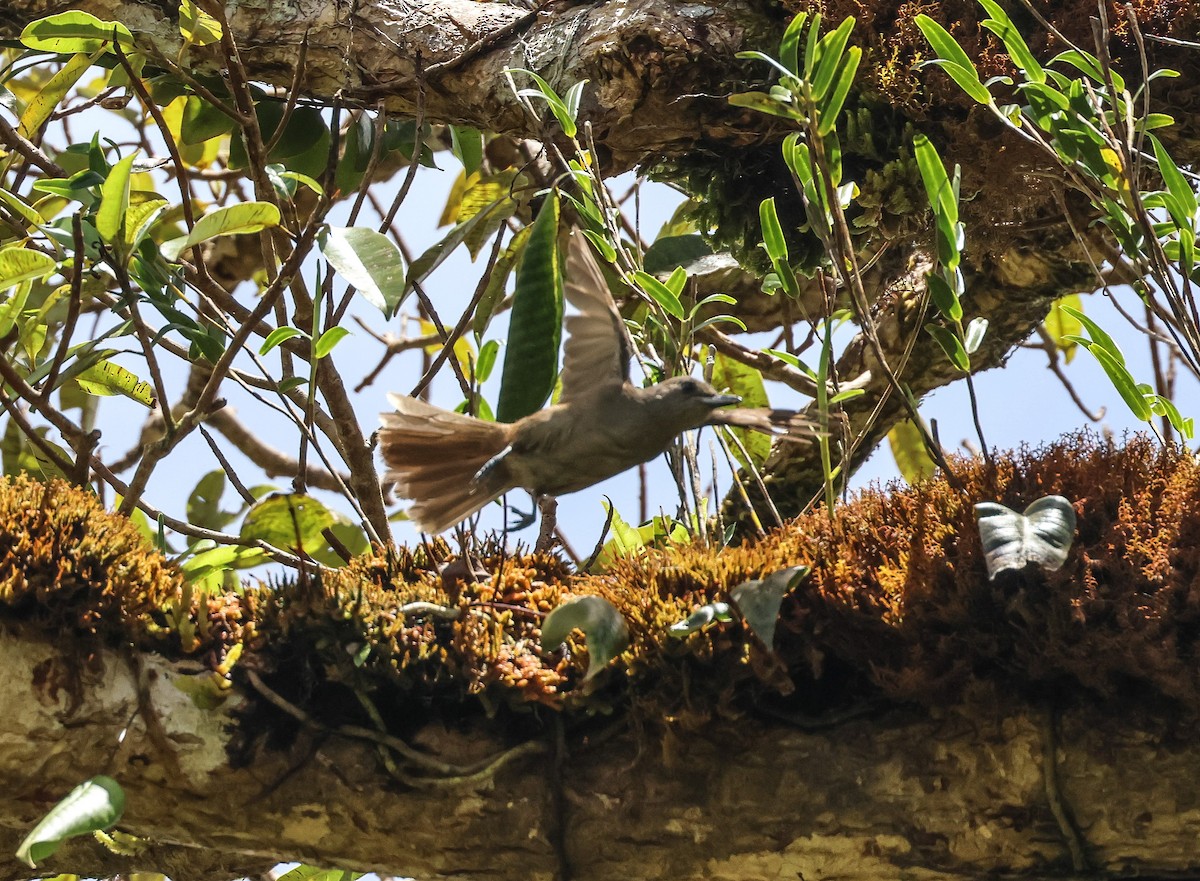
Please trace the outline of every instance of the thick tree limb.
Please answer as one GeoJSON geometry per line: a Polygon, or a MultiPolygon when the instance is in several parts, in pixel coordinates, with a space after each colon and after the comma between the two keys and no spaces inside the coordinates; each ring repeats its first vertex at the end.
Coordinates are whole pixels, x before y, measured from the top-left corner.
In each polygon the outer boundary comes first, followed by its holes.
{"type": "MultiPolygon", "coordinates": [[[[278,859],[426,878],[551,879],[560,867],[550,831],[562,822],[565,854],[580,881],[694,877],[756,879],[833,877],[866,881],[903,874],[952,880],[998,873],[1014,878],[1038,878],[1071,867],[1071,845],[1055,814],[1073,814],[1086,860],[1102,878],[1200,870],[1194,844],[1200,828],[1192,784],[1200,770],[1200,747],[1086,710],[1067,711],[1056,729],[1057,749],[1046,752],[1048,712],[996,697],[983,709],[869,711],[844,721],[783,717],[722,723],[671,737],[669,751],[650,733],[623,730],[588,742],[570,734],[563,767],[564,799],[553,799],[545,759],[523,759],[468,785],[430,788],[399,785],[382,772],[376,744],[301,728],[287,749],[260,749],[244,767],[233,767],[237,719],[250,705],[252,690],[214,711],[199,710],[179,688],[189,672],[156,656],[125,657],[107,650],[88,655],[27,630],[0,635],[0,657],[7,674],[0,686],[0,739],[0,878],[26,878],[30,871],[8,856],[40,815],[75,784],[98,772],[115,776],[127,791],[127,810],[118,828],[148,838],[141,856],[118,857],[86,838],[73,840],[39,872],[72,871],[101,877],[136,871],[167,871],[175,881],[253,876],[278,859]],[[1056,763],[1055,790],[1048,797],[1045,762],[1056,763]]],[[[460,765],[512,747],[479,722],[451,729],[430,722],[407,740],[432,758],[460,765]]]]}

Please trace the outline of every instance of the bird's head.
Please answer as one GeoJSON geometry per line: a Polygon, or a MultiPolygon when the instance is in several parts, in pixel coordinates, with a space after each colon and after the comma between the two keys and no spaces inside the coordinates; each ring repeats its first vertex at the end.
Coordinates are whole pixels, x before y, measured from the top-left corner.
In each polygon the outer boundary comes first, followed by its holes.
{"type": "Polygon", "coordinates": [[[703,425],[716,409],[740,403],[741,398],[735,395],[721,394],[708,383],[690,376],[677,376],[669,379],[646,390],[660,413],[664,422],[682,430],[703,425]]]}

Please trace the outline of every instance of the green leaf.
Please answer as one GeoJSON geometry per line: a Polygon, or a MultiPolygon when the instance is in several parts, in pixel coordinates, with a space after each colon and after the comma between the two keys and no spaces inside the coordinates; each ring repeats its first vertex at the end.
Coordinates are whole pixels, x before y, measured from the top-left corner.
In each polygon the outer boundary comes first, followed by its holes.
{"type": "Polygon", "coordinates": [[[1106,332],[1094,321],[1083,313],[1079,308],[1063,303],[1060,308],[1063,314],[1082,324],[1087,330],[1092,342],[1104,350],[1116,361],[1123,366],[1125,361],[1122,351],[1110,335],[1106,332]]]}
{"type": "Polygon", "coordinates": [[[817,43],[813,57],[814,70],[810,82],[810,86],[814,100],[820,104],[833,81],[836,72],[843,62],[843,53],[855,23],[854,16],[847,16],[835,30],[824,35],[817,43]]]}
{"type": "Polygon", "coordinates": [[[302,493],[276,493],[253,506],[247,514],[240,530],[240,538],[244,541],[262,540],[274,547],[289,550],[296,553],[311,554],[326,543],[322,531],[335,523],[334,515],[317,499],[302,493]]]}
{"type": "Polygon", "coordinates": [[[320,245],[322,253],[339,274],[358,290],[367,301],[380,310],[386,318],[393,317],[402,302],[406,293],[404,261],[398,249],[389,237],[371,229],[358,227],[331,227],[321,236],[320,245]]]}
{"type": "Polygon", "coordinates": [[[914,21],[939,56],[938,60],[932,62],[943,68],[970,97],[985,105],[992,103],[991,95],[980,79],[978,72],[970,58],[943,26],[925,14],[920,14],[915,17],[914,21]]]}
{"type": "Polygon", "coordinates": [[[102,240],[110,244],[118,240],[121,235],[130,201],[130,176],[137,151],[133,151],[115,164],[110,171],[101,189],[101,199],[97,210],[95,226],[102,240]]]}
{"type": "Polygon", "coordinates": [[[1076,516],[1070,500],[1054,494],[1035,501],[1021,515],[998,503],[989,502],[976,504],[975,509],[989,580],[993,580],[1000,572],[1011,570],[1022,571],[1030,562],[1052,571],[1060,569],[1066,561],[1075,532],[1076,516]]]}
{"type": "Polygon", "coordinates": [[[964,315],[959,297],[940,273],[929,273],[926,277],[930,297],[941,314],[951,321],[959,321],[964,315]]]}
{"type": "Polygon", "coordinates": [[[0,248],[0,291],[6,290],[23,282],[44,278],[56,269],[57,265],[54,259],[38,251],[21,247],[0,248]]]}
{"type": "Polygon", "coordinates": [[[543,622],[541,630],[541,642],[544,649],[551,650],[565,642],[572,631],[577,629],[583,632],[587,644],[589,659],[585,681],[591,679],[609,664],[612,659],[618,656],[628,643],[629,638],[627,625],[623,616],[609,601],[597,596],[583,596],[567,600],[551,612],[543,622]]]}
{"type": "Polygon", "coordinates": [[[1098,361],[1119,394],[1139,421],[1149,421],[1152,415],[1152,411],[1143,392],[1138,386],[1132,375],[1121,360],[1114,356],[1110,350],[1093,341],[1075,337],[1074,340],[1084,346],[1098,361]]]}
{"type": "Polygon", "coordinates": [[[453,251],[468,238],[477,227],[490,223],[498,219],[502,220],[512,215],[515,211],[515,203],[506,195],[471,217],[452,228],[442,240],[429,248],[410,265],[405,284],[406,292],[419,284],[443,262],[453,251]]]}
{"type": "Polygon", "coordinates": [[[482,161],[483,149],[483,135],[478,129],[470,127],[449,125],[452,142],[452,152],[459,159],[468,175],[479,169],[482,161]]]}
{"type": "Polygon", "coordinates": [[[80,372],[74,377],[79,386],[89,394],[97,396],[124,395],[150,408],[154,408],[156,404],[153,388],[150,383],[142,380],[133,372],[111,361],[103,360],[80,372]]]}
{"type": "Polygon", "coordinates": [[[777,215],[774,196],[760,202],[759,214],[764,246],[770,259],[773,263],[780,262],[786,263],[788,259],[788,247],[777,215]]]}
{"type": "Polygon", "coordinates": [[[782,103],[761,92],[747,92],[745,93],[736,93],[729,96],[727,100],[732,105],[795,121],[803,121],[805,116],[791,104],[782,103]]]}
{"type": "Polygon", "coordinates": [[[781,64],[794,75],[799,76],[799,42],[808,16],[806,12],[799,12],[790,22],[781,40],[779,53],[781,64]]]}
{"type": "Polygon", "coordinates": [[[944,165],[931,141],[924,134],[917,134],[913,140],[914,153],[930,205],[939,219],[944,217],[948,224],[952,225],[958,222],[958,207],[956,198],[944,165]]]}
{"type": "Polygon", "coordinates": [[[200,46],[208,45],[218,42],[222,35],[222,29],[220,23],[213,17],[199,8],[193,0],[182,0],[179,9],[179,24],[180,32],[187,43],[200,46]]]}
{"type": "Polygon", "coordinates": [[[88,13],[80,11],[67,11],[36,20],[27,25],[22,32],[20,40],[27,48],[60,54],[90,54],[109,47],[114,39],[123,46],[132,48],[134,44],[132,34],[126,26],[118,22],[102,20],[88,13]]]}
{"type": "Polygon", "coordinates": [[[76,787],[50,810],[21,843],[16,853],[16,857],[31,868],[37,868],[38,863],[50,857],[65,839],[111,828],[120,818],[124,810],[125,796],[121,786],[109,776],[96,776],[76,787]]]}
{"type": "Polygon", "coordinates": [[[201,144],[215,137],[232,132],[236,124],[234,120],[220,109],[195,95],[190,95],[186,98],[180,128],[180,140],[184,145],[193,146],[201,144]]]}
{"type": "Polygon", "coordinates": [[[858,47],[851,47],[846,54],[843,64],[839,67],[834,85],[827,98],[819,107],[820,116],[817,135],[824,138],[828,136],[834,131],[840,114],[853,83],[862,55],[862,50],[858,47]]]}
{"type": "Polygon", "coordinates": [[[937,467],[927,450],[921,430],[909,419],[903,419],[895,424],[886,436],[899,472],[908,484],[913,485],[933,475],[937,467]]]}
{"type": "Polygon", "coordinates": [[[45,122],[49,120],[66,96],[85,72],[92,66],[93,58],[88,54],[76,54],[55,73],[28,103],[20,116],[17,133],[28,139],[34,138],[45,122]]]}
{"type": "Polygon", "coordinates": [[[638,286],[642,288],[651,298],[669,314],[682,321],[686,318],[686,313],[677,295],[667,286],[653,276],[639,269],[632,274],[638,286]]]}
{"type": "Polygon", "coordinates": [[[164,244],[161,249],[164,257],[171,262],[188,249],[222,235],[250,234],[278,226],[280,222],[280,211],[274,204],[263,202],[246,202],[219,208],[199,219],[186,238],[173,240],[164,244]]]}
{"type": "Polygon", "coordinates": [[[1037,83],[1045,82],[1046,75],[1041,65],[1037,62],[1025,41],[1004,10],[995,0],[979,0],[991,17],[983,22],[983,26],[997,35],[1004,43],[1012,59],[1025,74],[1028,80],[1037,83]]]}
{"type": "Polygon", "coordinates": [[[733,588],[731,595],[749,628],[769,650],[773,650],[775,630],[780,607],[783,599],[810,571],[808,566],[795,566],[779,570],[760,580],[748,580],[733,588]]]}
{"type": "Polygon", "coordinates": [[[559,202],[556,190],[544,202],[534,223],[518,268],[496,415],[498,421],[511,423],[540,409],[550,397],[557,375],[563,308],[557,241],[559,214],[559,202]]]}
{"type": "Polygon", "coordinates": [[[308,337],[308,334],[294,327],[288,326],[284,326],[275,329],[267,336],[259,351],[259,355],[265,355],[273,349],[287,340],[300,336],[308,337]]]}
{"type": "Polygon", "coordinates": [[[683,266],[686,270],[697,261],[712,255],[712,248],[698,233],[660,237],[644,253],[643,263],[644,269],[652,275],[656,275],[673,270],[676,266],[683,266]]]}
{"type": "Polygon", "coordinates": [[[938,343],[946,354],[953,365],[964,373],[970,372],[970,359],[961,342],[952,331],[942,326],[930,323],[925,325],[925,329],[938,343]]]}
{"type": "Polygon", "coordinates": [[[222,470],[218,469],[209,472],[199,480],[187,499],[186,508],[187,521],[196,526],[217,531],[222,530],[233,520],[236,515],[221,511],[220,502],[226,486],[226,473],[222,470]]]}
{"type": "MultiPolygon", "coordinates": [[[[360,556],[370,550],[370,542],[363,528],[345,515],[336,511],[332,513],[335,522],[328,529],[352,557],[360,556]]],[[[332,568],[341,568],[349,563],[326,540],[324,544],[316,548],[311,554],[316,561],[332,568]]]]}
{"type": "Polygon", "coordinates": [[[1158,138],[1152,135],[1147,135],[1153,147],[1158,167],[1168,191],[1181,208],[1180,216],[1172,215],[1177,223],[1190,229],[1195,221],[1197,210],[1197,198],[1194,191],[1158,138]]]}
{"type": "Polygon", "coordinates": [[[489,340],[480,347],[475,370],[475,380],[480,384],[485,383],[492,373],[499,350],[499,342],[495,340],[489,340]]]}
{"type": "Polygon", "coordinates": [[[336,326],[325,330],[318,339],[314,348],[314,357],[319,360],[327,356],[340,341],[351,333],[347,328],[336,326]]]}

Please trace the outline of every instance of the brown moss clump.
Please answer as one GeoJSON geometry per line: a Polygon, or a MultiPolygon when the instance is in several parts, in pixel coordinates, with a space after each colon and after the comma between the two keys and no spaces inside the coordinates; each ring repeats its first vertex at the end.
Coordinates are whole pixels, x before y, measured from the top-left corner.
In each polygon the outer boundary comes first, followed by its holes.
{"type": "MultiPolygon", "coordinates": [[[[661,634],[664,623],[696,604],[724,598],[737,583],[792,565],[812,565],[812,574],[785,600],[775,647],[799,693],[837,699],[874,694],[893,700],[935,704],[961,700],[983,684],[1027,697],[1084,697],[1145,708],[1169,706],[1200,715],[1200,671],[1195,644],[1200,633],[1200,467],[1186,450],[1160,447],[1143,437],[1121,446],[1079,434],[1035,452],[1025,450],[999,459],[994,470],[977,460],[955,462],[960,491],[939,477],[916,486],[869,490],[837,510],[832,522],[822,510],[803,516],[759,543],[716,554],[696,547],[656,554],[623,565],[612,582],[585,587],[614,597],[632,620],[636,638],[627,658],[631,671],[652,668],[656,677],[675,651],[661,634]],[[1079,523],[1074,545],[1064,569],[1052,573],[1033,568],[988,580],[973,510],[975,502],[998,501],[1018,511],[1047,494],[1062,494],[1073,501],[1079,523]]],[[[702,648],[691,638],[692,665],[724,655],[723,682],[705,688],[727,690],[737,678],[781,684],[778,669],[737,662],[762,656],[736,622],[712,627],[702,648]]]]}
{"type": "Polygon", "coordinates": [[[182,580],[178,571],[151,545],[129,519],[105,511],[94,495],[58,479],[43,483],[24,476],[0,479],[0,605],[7,619],[30,622],[57,632],[73,632],[80,635],[121,636],[143,645],[167,634],[164,610],[180,600],[182,580]]]}

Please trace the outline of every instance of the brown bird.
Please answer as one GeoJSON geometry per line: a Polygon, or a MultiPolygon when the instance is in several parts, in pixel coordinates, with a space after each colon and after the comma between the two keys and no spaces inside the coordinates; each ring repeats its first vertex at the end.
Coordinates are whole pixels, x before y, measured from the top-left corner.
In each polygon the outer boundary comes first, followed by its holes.
{"type": "Polygon", "coordinates": [[[565,274],[565,297],[579,312],[567,317],[560,402],[509,424],[489,422],[437,408],[409,396],[388,395],[397,412],[382,414],[379,441],[387,470],[383,480],[394,484],[398,494],[413,501],[408,515],[420,530],[434,534],[448,529],[511,489],[524,488],[538,498],[575,492],[660,455],[681,432],[705,425],[735,425],[775,433],[792,429],[811,430],[793,411],[754,409],[718,411],[741,401],[737,395],[721,394],[707,383],[685,375],[643,389],[630,383],[629,364],[633,347],[599,268],[581,233],[572,234],[565,274]]]}

